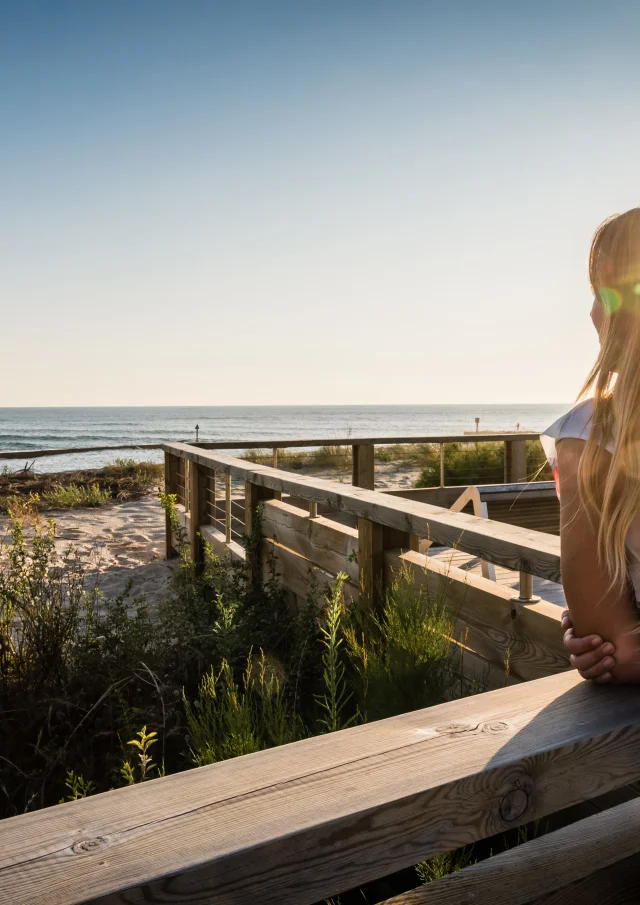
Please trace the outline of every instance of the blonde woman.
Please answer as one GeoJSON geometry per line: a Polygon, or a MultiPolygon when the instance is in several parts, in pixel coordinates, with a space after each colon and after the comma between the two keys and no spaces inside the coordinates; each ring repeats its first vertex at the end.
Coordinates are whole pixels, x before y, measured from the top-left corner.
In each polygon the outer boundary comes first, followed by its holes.
{"type": "Polygon", "coordinates": [[[553,470],[560,500],[561,566],[568,611],[563,614],[565,641],[572,663],[584,677],[598,682],[640,683],[640,628],[638,604],[640,597],[640,207],[608,219],[596,231],[590,252],[589,271],[594,300],[591,317],[600,339],[600,352],[581,392],[582,401],[547,430],[541,438],[553,470]]]}

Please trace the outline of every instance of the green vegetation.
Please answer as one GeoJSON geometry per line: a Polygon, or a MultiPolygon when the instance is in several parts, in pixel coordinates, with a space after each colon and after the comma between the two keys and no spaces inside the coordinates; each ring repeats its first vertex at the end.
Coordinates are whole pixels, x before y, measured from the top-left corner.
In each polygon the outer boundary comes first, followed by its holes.
{"type": "MultiPolygon", "coordinates": [[[[329,469],[347,473],[351,473],[352,463],[352,450],[350,445],[331,445],[309,450],[293,448],[278,450],[278,466],[291,471],[329,469]]],[[[273,449],[258,449],[245,451],[241,457],[256,464],[271,465],[273,461],[273,449]]]]}
{"type": "Polygon", "coordinates": [[[82,507],[97,507],[112,501],[125,501],[139,498],[159,486],[163,479],[164,465],[148,462],[138,462],[132,459],[116,459],[114,463],[104,468],[53,474],[39,474],[28,469],[18,472],[10,472],[5,468],[0,475],[0,512],[11,512],[16,515],[35,510],[42,511],[82,507]]]}
{"type": "MultiPolygon", "coordinates": [[[[190,560],[186,539],[178,524],[175,497],[163,498],[178,538],[180,558],[171,590],[152,614],[143,600],[125,594],[111,601],[93,590],[73,551],[57,558],[54,545],[54,524],[35,514],[29,543],[20,518],[11,518],[11,537],[0,557],[0,818],[241,755],[429,705],[466,693],[456,646],[452,643],[453,621],[440,600],[415,585],[408,573],[397,573],[379,613],[344,602],[342,574],[330,587],[313,589],[296,612],[290,610],[273,568],[261,585],[245,564],[218,557],[206,547],[204,570],[198,574],[190,560]]],[[[342,896],[341,903],[373,902],[462,866],[467,855],[455,853],[420,863],[417,867],[342,896]]],[[[255,548],[260,527],[258,517],[255,537],[246,539],[249,553],[255,548]]]]}
{"type": "MultiPolygon", "coordinates": [[[[450,443],[444,445],[444,484],[448,486],[500,483],[504,483],[504,444],[500,442],[480,442],[470,443],[450,443]]],[[[408,448],[408,453],[403,453],[404,447],[399,448],[399,461],[422,468],[415,487],[437,487],[440,483],[440,448],[434,444],[420,444],[408,448]]],[[[538,441],[526,441],[526,468],[527,480],[551,480],[552,476],[543,451],[538,441]]]]}

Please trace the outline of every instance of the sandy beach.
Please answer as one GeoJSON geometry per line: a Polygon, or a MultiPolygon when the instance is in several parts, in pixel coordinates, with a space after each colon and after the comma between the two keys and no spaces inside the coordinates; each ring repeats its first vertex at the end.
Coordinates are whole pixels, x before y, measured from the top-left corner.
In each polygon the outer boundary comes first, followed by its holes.
{"type": "MultiPolygon", "coordinates": [[[[164,560],[165,530],[164,514],[157,496],[151,495],[135,501],[109,504],[99,508],[81,508],[44,513],[42,518],[53,518],[56,528],[56,550],[61,555],[72,549],[86,566],[88,587],[97,587],[106,597],[114,597],[124,592],[129,581],[133,582],[131,592],[134,596],[144,594],[151,603],[165,592],[176,562],[164,560]]],[[[10,525],[6,516],[0,519],[0,541],[5,542],[10,525]]]]}
{"type": "MultiPolygon", "coordinates": [[[[52,510],[41,515],[43,519],[53,518],[56,527],[55,542],[57,551],[61,556],[71,548],[87,568],[88,587],[97,587],[107,597],[111,598],[123,593],[130,581],[132,596],[145,595],[150,604],[162,597],[166,590],[177,561],[164,560],[165,540],[165,518],[156,491],[136,500],[110,503],[100,507],[52,510]]],[[[383,490],[413,487],[420,470],[400,466],[396,463],[376,463],[376,487],[383,490]]],[[[341,482],[350,482],[350,476],[334,468],[294,471],[293,475],[306,473],[341,482]]],[[[0,542],[5,543],[10,525],[7,516],[0,516],[0,542]]],[[[239,483],[234,488],[234,496],[242,493],[243,487],[239,483]]]]}

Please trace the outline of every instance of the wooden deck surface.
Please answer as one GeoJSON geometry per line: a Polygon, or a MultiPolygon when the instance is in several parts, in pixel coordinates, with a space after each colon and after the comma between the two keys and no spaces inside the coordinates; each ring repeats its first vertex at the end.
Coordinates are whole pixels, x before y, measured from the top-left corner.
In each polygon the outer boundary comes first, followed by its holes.
{"type": "MultiPolygon", "coordinates": [[[[449,548],[432,548],[429,552],[429,558],[434,558],[448,563],[452,566],[475,573],[481,574],[481,561],[478,557],[460,550],[449,548]]],[[[533,588],[534,594],[547,601],[562,607],[567,606],[562,585],[534,575],[533,580],[533,588]]],[[[497,583],[505,587],[512,588],[517,594],[519,585],[519,573],[496,565],[495,570],[497,583]]]]}

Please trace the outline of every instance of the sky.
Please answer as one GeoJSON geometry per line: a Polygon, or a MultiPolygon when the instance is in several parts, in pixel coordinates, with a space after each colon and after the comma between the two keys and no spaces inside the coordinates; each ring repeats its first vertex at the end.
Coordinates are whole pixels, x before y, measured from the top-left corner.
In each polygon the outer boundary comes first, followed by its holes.
{"type": "Polygon", "coordinates": [[[0,0],[0,406],[450,403],[568,402],[574,399],[597,351],[586,265],[591,236],[602,218],[640,204],[640,3],[625,0],[531,3],[454,0],[313,0],[290,2],[111,0],[107,3],[0,0]]]}

